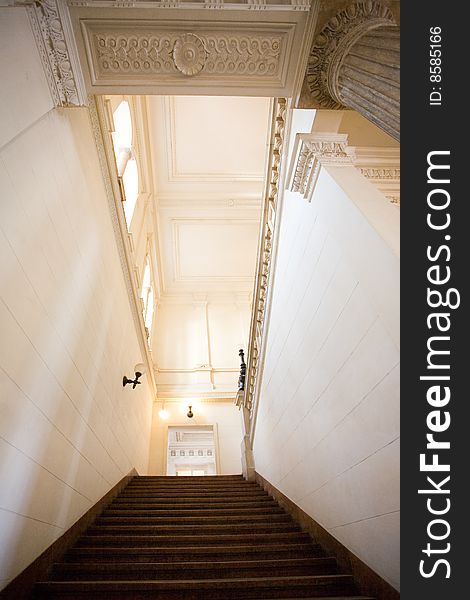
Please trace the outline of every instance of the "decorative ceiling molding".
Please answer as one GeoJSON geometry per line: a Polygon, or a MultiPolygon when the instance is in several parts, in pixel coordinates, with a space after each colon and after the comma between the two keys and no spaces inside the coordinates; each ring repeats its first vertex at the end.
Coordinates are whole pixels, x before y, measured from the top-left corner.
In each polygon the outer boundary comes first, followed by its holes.
{"type": "Polygon", "coordinates": [[[76,47],[72,33],[67,7],[59,0],[38,0],[26,8],[30,22],[51,94],[55,105],[63,107],[76,106],[83,106],[87,104],[87,98],[76,47]]]}
{"type": "Polygon", "coordinates": [[[278,11],[310,11],[310,0],[278,0],[277,2],[267,4],[267,0],[241,0],[237,1],[223,0],[184,0],[66,0],[67,5],[72,7],[76,6],[81,7],[94,6],[104,8],[134,8],[155,9],[159,8],[174,9],[194,9],[199,10],[203,9],[214,10],[255,10],[278,11]]]}
{"type": "Polygon", "coordinates": [[[233,404],[235,394],[232,390],[232,392],[217,392],[212,395],[208,394],[197,396],[199,395],[185,396],[174,396],[168,395],[164,396],[162,395],[156,398],[154,402],[158,404],[167,403],[172,403],[181,404],[184,399],[189,397],[193,398],[196,402],[201,403],[212,403],[221,402],[233,404]]]}
{"type": "Polygon", "coordinates": [[[287,74],[287,60],[291,49],[295,26],[291,23],[268,23],[238,22],[235,29],[232,22],[199,21],[191,23],[193,31],[188,32],[188,22],[179,24],[157,20],[134,20],[131,26],[128,19],[83,19],[81,23],[90,72],[92,86],[137,85],[157,85],[161,83],[183,85],[185,79],[198,80],[198,85],[224,85],[272,87],[285,85],[287,74]]]}
{"type": "Polygon", "coordinates": [[[261,195],[249,192],[245,193],[241,192],[208,192],[204,193],[188,191],[187,193],[178,191],[179,192],[168,192],[160,193],[158,197],[158,204],[161,209],[184,208],[193,205],[199,208],[232,209],[235,218],[241,210],[245,215],[246,209],[252,209],[259,210],[261,206],[261,195]]]}

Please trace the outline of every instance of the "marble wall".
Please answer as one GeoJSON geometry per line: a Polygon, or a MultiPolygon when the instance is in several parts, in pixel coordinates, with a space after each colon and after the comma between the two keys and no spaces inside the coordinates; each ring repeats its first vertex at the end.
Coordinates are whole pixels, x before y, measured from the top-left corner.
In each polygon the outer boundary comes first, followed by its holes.
{"type": "Polygon", "coordinates": [[[1,80],[0,203],[0,587],[4,586],[134,467],[143,474],[147,471],[152,405],[152,398],[146,381],[134,391],[122,387],[123,374],[131,375],[141,356],[120,264],[87,109],[53,109],[47,86],[25,11],[19,8],[0,8],[1,80]]]}
{"type": "MultiPolygon", "coordinates": [[[[354,553],[395,587],[399,586],[399,264],[396,252],[397,241],[377,234],[363,210],[347,195],[346,169],[339,186],[335,177],[342,169],[333,167],[329,172],[322,168],[311,204],[290,192],[286,192],[282,219],[266,354],[254,445],[256,470],[311,516],[354,553]]],[[[383,214],[391,209],[383,197],[383,214]]],[[[370,187],[371,194],[378,203],[382,201],[370,187]]]]}

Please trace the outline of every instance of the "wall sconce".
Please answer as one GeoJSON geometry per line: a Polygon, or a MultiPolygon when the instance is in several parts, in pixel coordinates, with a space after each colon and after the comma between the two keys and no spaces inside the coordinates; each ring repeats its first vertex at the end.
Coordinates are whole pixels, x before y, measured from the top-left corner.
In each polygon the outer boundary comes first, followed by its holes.
{"type": "Polygon", "coordinates": [[[124,387],[128,384],[133,384],[131,389],[135,389],[137,385],[141,384],[142,382],[138,380],[141,376],[145,374],[145,367],[142,363],[138,363],[134,368],[135,375],[135,379],[129,379],[125,374],[124,376],[122,382],[123,380],[123,387],[124,387]]]}
{"type": "Polygon", "coordinates": [[[187,417],[190,418],[191,418],[195,415],[194,414],[192,411],[192,406],[190,405],[189,404],[188,409],[189,409],[187,413],[187,417]]]}

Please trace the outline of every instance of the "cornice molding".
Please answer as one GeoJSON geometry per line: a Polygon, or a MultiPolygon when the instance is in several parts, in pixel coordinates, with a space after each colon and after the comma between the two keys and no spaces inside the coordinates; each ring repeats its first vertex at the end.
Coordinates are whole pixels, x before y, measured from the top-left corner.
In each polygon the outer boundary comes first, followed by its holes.
{"type": "Polygon", "coordinates": [[[182,404],[183,401],[190,398],[194,400],[198,403],[228,403],[233,404],[235,396],[234,392],[221,394],[223,393],[218,392],[212,396],[206,395],[198,397],[197,395],[187,396],[178,396],[180,397],[168,396],[166,397],[162,396],[155,398],[154,403],[157,404],[182,404]]]}
{"type": "Polygon", "coordinates": [[[26,8],[52,97],[55,105],[63,107],[76,106],[83,106],[87,104],[87,99],[77,51],[71,29],[67,5],[59,0],[38,0],[26,8]]]}
{"type": "Polygon", "coordinates": [[[124,9],[129,8],[152,9],[192,9],[199,10],[203,9],[208,10],[238,10],[295,11],[310,11],[310,0],[279,0],[275,3],[267,4],[266,0],[241,0],[237,1],[223,0],[203,0],[203,2],[187,0],[66,0],[67,5],[73,7],[90,7],[124,9]]]}
{"type": "Polygon", "coordinates": [[[348,145],[348,135],[335,133],[297,133],[289,171],[289,190],[300,195],[309,202],[311,202],[320,171],[322,166],[347,167],[353,167],[359,171],[361,175],[367,179],[393,204],[400,205],[400,160],[398,147],[352,147],[348,145]]]}
{"type": "Polygon", "coordinates": [[[246,362],[247,366],[245,389],[244,397],[237,396],[238,406],[242,402],[244,407],[249,411],[251,419],[254,420],[255,396],[259,389],[260,373],[262,369],[262,358],[264,354],[264,346],[265,320],[272,261],[273,241],[277,220],[278,200],[280,179],[281,161],[284,148],[287,105],[287,98],[279,98],[273,101],[273,113],[271,130],[269,155],[267,165],[267,173],[262,218],[260,227],[261,235],[259,246],[258,262],[253,295],[254,299],[250,328],[249,343],[246,362]]]}

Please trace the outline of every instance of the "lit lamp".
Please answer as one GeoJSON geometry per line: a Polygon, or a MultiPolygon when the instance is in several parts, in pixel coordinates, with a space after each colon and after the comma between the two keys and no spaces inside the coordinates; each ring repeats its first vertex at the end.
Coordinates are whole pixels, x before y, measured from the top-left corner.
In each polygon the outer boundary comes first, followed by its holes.
{"type": "Polygon", "coordinates": [[[124,387],[128,384],[132,384],[132,389],[135,389],[137,385],[141,384],[143,382],[139,381],[139,380],[141,376],[145,374],[145,367],[143,363],[138,363],[134,368],[135,375],[135,379],[129,379],[125,374],[124,376],[122,382],[123,380],[123,387],[124,387]]]}
{"type": "Polygon", "coordinates": [[[190,418],[191,418],[195,415],[194,414],[192,411],[192,406],[190,405],[189,404],[188,409],[189,409],[187,413],[187,417],[190,418]]]}
{"type": "Polygon", "coordinates": [[[164,407],[164,401],[162,404],[162,407],[158,414],[159,414],[159,417],[163,420],[165,420],[169,418],[169,413],[164,407]]]}

